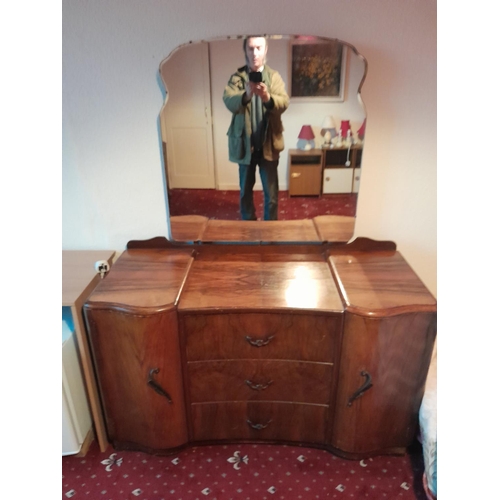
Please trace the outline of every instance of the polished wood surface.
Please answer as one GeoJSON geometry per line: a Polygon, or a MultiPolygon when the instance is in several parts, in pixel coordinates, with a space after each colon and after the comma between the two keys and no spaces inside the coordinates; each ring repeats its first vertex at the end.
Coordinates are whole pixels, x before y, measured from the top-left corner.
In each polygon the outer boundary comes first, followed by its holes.
{"type": "Polygon", "coordinates": [[[276,440],[315,443],[323,443],[325,439],[327,415],[328,410],[327,406],[276,402],[227,402],[223,403],[204,403],[191,405],[191,411],[193,418],[193,441],[214,440],[276,440]],[[251,425],[265,427],[255,429],[251,425]]]}
{"type": "Polygon", "coordinates": [[[105,429],[104,418],[92,362],[92,358],[83,316],[82,309],[85,301],[96,286],[102,279],[95,269],[95,262],[101,260],[107,261],[111,265],[115,252],[107,250],[85,251],[78,251],[62,250],[62,306],[70,307],[72,315],[86,390],[96,435],[100,449],[103,453],[109,445],[105,429]]]}
{"type": "Polygon", "coordinates": [[[332,363],[337,354],[343,318],[340,314],[329,316],[324,315],[288,314],[235,314],[182,314],[181,319],[182,329],[185,340],[186,360],[192,361],[231,359],[270,359],[299,360],[332,363]],[[254,346],[251,342],[266,343],[260,346],[254,346]]]}
{"type": "Polygon", "coordinates": [[[337,403],[333,428],[332,444],[335,448],[359,456],[410,445],[415,436],[419,409],[422,398],[436,333],[436,313],[413,313],[383,318],[369,318],[347,313],[343,339],[339,375],[337,403]],[[373,386],[349,404],[349,400],[364,383],[366,378],[361,373],[369,373],[373,386]]]}
{"type": "Polygon", "coordinates": [[[116,307],[142,309],[162,310],[174,307],[177,302],[178,296],[192,260],[189,253],[181,250],[151,249],[131,249],[122,253],[114,265],[112,273],[98,285],[87,303],[87,307],[96,307],[106,305],[116,305],[116,307]]]}
{"type": "Polygon", "coordinates": [[[312,220],[272,221],[239,221],[209,220],[202,237],[204,242],[220,242],[224,241],[237,242],[283,242],[287,243],[298,242],[318,242],[319,238],[312,220]]]}
{"type": "Polygon", "coordinates": [[[342,296],[348,311],[369,316],[385,316],[417,311],[426,312],[435,312],[437,307],[436,301],[416,274],[407,263],[399,252],[372,252],[357,253],[353,252],[345,255],[332,255],[330,259],[342,296]]]}
{"type": "Polygon", "coordinates": [[[253,310],[308,310],[317,312],[342,312],[343,306],[326,262],[279,262],[199,261],[195,260],[191,269],[179,302],[179,311],[196,310],[215,310],[219,309],[232,310],[238,309],[253,310]]]}
{"type": "Polygon", "coordinates": [[[172,238],[176,241],[194,242],[202,240],[205,229],[209,219],[207,217],[198,215],[184,215],[182,216],[174,216],[170,217],[170,221],[172,236],[172,238]]]}
{"type": "Polygon", "coordinates": [[[101,392],[104,396],[104,403],[109,439],[115,443],[136,443],[149,448],[169,448],[179,446],[188,442],[182,376],[177,329],[177,316],[175,310],[147,315],[130,314],[119,310],[107,309],[88,309],[86,313],[91,333],[91,343],[100,385],[101,392]],[[153,380],[169,395],[171,402],[167,397],[156,392],[148,383],[151,370],[159,369],[153,376],[153,380]]]}
{"type": "MultiPolygon", "coordinates": [[[[402,451],[413,435],[436,330],[436,302],[392,243],[359,238],[351,242],[324,242],[319,236],[317,242],[221,244],[201,242],[188,245],[159,238],[132,242],[85,304],[107,416],[115,447],[166,453],[187,444],[242,440],[292,443],[319,446],[346,457],[357,458],[402,451]],[[167,410],[152,396],[165,400],[147,384],[147,372],[156,366],[160,369],[156,379],[175,401],[183,401],[184,413],[167,402],[167,410]]],[[[250,236],[252,226],[240,221],[234,227],[250,236]]],[[[276,229],[273,236],[279,240],[282,231],[276,229]]]]}
{"type": "Polygon", "coordinates": [[[275,401],[275,400],[329,405],[331,401],[332,363],[318,363],[272,359],[274,360],[230,360],[200,361],[188,363],[190,397],[191,402],[244,401],[275,401]]]}
{"type": "Polygon", "coordinates": [[[328,215],[321,216],[313,217],[313,222],[316,228],[320,241],[331,242],[347,242],[354,236],[355,217],[328,215]]]}

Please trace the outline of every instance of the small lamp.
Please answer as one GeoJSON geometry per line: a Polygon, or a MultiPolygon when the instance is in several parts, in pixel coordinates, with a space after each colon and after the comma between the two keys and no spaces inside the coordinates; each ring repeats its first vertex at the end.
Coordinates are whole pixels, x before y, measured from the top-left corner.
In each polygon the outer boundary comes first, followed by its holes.
{"type": "Polygon", "coordinates": [[[348,143],[347,139],[349,138],[350,139],[351,132],[350,121],[348,120],[341,120],[341,124],[340,128],[338,141],[337,145],[342,146],[344,142],[344,138],[348,143]]]}
{"type": "Polygon", "coordinates": [[[298,141],[297,146],[299,149],[307,151],[315,147],[314,137],[315,138],[311,125],[303,125],[298,136],[298,141]]]}
{"type": "Polygon", "coordinates": [[[327,116],[324,120],[322,125],[321,134],[324,138],[323,147],[328,148],[332,148],[333,144],[332,139],[337,135],[335,123],[332,116],[327,116]]]}
{"type": "Polygon", "coordinates": [[[357,132],[358,138],[360,141],[364,141],[366,122],[366,117],[357,132]]]}

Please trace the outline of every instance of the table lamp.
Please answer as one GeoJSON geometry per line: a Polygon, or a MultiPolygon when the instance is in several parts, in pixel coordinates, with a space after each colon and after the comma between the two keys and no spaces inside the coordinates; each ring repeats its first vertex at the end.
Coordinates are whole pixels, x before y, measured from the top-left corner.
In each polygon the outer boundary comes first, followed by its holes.
{"type": "Polygon", "coordinates": [[[332,116],[327,116],[324,120],[322,125],[321,134],[324,138],[323,147],[328,148],[332,148],[333,144],[332,139],[337,135],[336,130],[336,126],[332,116]]]}
{"type": "Polygon", "coordinates": [[[358,138],[360,141],[364,141],[366,122],[366,117],[365,119],[360,127],[357,132],[358,138]]]}
{"type": "Polygon", "coordinates": [[[299,149],[307,151],[312,149],[315,145],[314,138],[315,138],[314,133],[310,125],[303,125],[298,136],[298,141],[297,146],[299,149]]]}

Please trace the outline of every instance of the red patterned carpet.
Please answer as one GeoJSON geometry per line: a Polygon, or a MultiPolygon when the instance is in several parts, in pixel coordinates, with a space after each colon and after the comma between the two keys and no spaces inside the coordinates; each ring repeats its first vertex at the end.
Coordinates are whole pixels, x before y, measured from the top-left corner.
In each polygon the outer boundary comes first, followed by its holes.
{"type": "Polygon", "coordinates": [[[100,453],[95,440],[85,457],[68,456],[62,458],[62,498],[97,500],[258,500],[360,499],[425,499],[422,483],[423,464],[421,450],[417,445],[404,457],[385,456],[362,460],[344,460],[325,451],[291,446],[238,444],[188,448],[172,456],[154,456],[139,452],[116,451],[109,447],[106,453],[100,453]]]}
{"type": "MultiPolygon", "coordinates": [[[[240,220],[239,207],[239,191],[221,191],[210,189],[174,189],[169,191],[169,199],[170,215],[203,215],[211,219],[240,220]]],[[[318,197],[288,197],[288,191],[280,191],[278,204],[279,220],[299,220],[314,217],[320,215],[332,215],[355,216],[357,199],[357,194],[329,194],[318,197]]],[[[258,218],[263,219],[263,191],[254,191],[254,200],[258,218]]]]}

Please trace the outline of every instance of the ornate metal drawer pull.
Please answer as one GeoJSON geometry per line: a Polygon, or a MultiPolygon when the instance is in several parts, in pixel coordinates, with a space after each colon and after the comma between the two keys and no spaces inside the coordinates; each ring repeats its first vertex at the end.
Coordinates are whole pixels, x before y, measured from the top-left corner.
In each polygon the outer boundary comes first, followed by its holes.
{"type": "Polygon", "coordinates": [[[358,398],[365,392],[373,386],[371,377],[369,373],[365,371],[361,371],[360,375],[364,377],[365,377],[365,381],[361,387],[355,391],[348,401],[348,406],[351,406],[354,400],[358,398]]]}
{"type": "Polygon", "coordinates": [[[261,347],[267,345],[274,337],[275,336],[270,336],[264,339],[254,339],[249,336],[244,337],[247,341],[249,343],[253,346],[257,347],[261,347]]]}
{"type": "Polygon", "coordinates": [[[255,424],[248,419],[247,422],[247,424],[251,427],[256,430],[262,430],[266,428],[272,421],[273,420],[269,420],[266,424],[255,424]]]}
{"type": "Polygon", "coordinates": [[[254,390],[261,391],[266,389],[274,382],[271,380],[264,384],[255,384],[251,381],[249,380],[245,380],[246,384],[252,389],[254,390]]]}
{"type": "Polygon", "coordinates": [[[154,375],[159,373],[159,368],[152,368],[149,373],[147,384],[156,392],[162,396],[166,397],[167,401],[168,399],[169,405],[173,403],[171,398],[169,394],[153,379],[154,375]]]}

